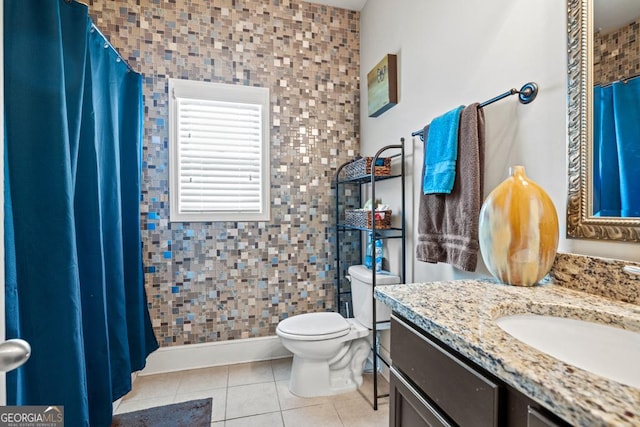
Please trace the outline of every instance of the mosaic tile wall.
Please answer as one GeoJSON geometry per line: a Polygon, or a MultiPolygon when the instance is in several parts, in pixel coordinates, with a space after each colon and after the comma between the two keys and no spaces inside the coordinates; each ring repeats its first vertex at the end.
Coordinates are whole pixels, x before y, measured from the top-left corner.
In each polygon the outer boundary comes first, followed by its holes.
{"type": "Polygon", "coordinates": [[[640,19],[617,30],[604,34],[596,33],[594,36],[594,84],[606,84],[627,77],[640,74],[640,19]]]}
{"type": "Polygon", "coordinates": [[[88,8],[95,24],[135,69],[144,75],[145,115],[142,216],[146,280],[153,326],[160,344],[166,346],[274,335],[279,319],[304,312],[333,310],[335,277],[333,220],[335,207],[331,182],[338,166],[359,152],[359,13],[292,0],[214,0],[175,1],[155,0],[91,0],[88,8]],[[270,87],[271,93],[271,178],[272,218],[270,222],[207,223],[170,223],[168,200],[168,77],[270,87]]]}

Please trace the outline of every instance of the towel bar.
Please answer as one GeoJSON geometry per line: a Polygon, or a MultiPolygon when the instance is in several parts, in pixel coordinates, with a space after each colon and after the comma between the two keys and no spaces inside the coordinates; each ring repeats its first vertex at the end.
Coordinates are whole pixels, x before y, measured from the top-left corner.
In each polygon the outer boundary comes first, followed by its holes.
{"type": "MultiPolygon", "coordinates": [[[[480,104],[478,108],[482,108],[497,101],[512,95],[519,94],[519,99],[522,104],[527,104],[531,102],[536,98],[538,91],[538,87],[536,83],[532,82],[528,82],[518,91],[517,89],[513,88],[495,97],[480,104]]],[[[424,142],[424,128],[418,131],[412,132],[411,137],[419,136],[420,140],[424,142]]]]}

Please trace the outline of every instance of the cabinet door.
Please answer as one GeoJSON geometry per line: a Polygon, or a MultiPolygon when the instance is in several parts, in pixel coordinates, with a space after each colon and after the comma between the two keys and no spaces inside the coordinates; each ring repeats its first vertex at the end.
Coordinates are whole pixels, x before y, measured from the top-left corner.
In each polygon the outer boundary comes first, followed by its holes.
{"type": "Polygon", "coordinates": [[[444,427],[452,425],[428,402],[424,398],[392,367],[390,370],[390,421],[389,425],[392,427],[444,427]]]}
{"type": "Polygon", "coordinates": [[[393,315],[391,323],[391,357],[394,365],[400,373],[405,373],[420,390],[457,424],[465,427],[470,426],[497,427],[499,418],[498,404],[499,398],[499,387],[497,383],[488,378],[441,347],[434,341],[419,333],[409,325],[393,315]]]}

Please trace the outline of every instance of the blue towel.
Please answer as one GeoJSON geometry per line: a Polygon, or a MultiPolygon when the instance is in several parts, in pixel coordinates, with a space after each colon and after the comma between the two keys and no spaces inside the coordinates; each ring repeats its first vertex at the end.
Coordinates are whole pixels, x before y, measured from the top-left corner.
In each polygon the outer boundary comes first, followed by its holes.
{"type": "Polygon", "coordinates": [[[455,171],[458,149],[458,133],[460,118],[460,114],[465,106],[460,106],[434,119],[430,124],[424,158],[425,171],[423,181],[423,194],[434,194],[441,193],[448,194],[452,191],[455,179],[455,171]]]}

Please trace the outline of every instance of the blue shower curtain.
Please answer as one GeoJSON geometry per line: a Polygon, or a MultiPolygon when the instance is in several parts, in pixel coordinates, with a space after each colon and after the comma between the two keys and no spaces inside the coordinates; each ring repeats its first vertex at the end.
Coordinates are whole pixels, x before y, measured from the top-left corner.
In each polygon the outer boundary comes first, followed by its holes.
{"type": "Polygon", "coordinates": [[[594,87],[594,107],[593,111],[594,127],[594,146],[593,163],[594,179],[593,186],[594,212],[595,216],[634,217],[640,216],[640,159],[640,78],[635,78],[625,82],[617,81],[610,85],[594,87]]]}
{"type": "Polygon", "coordinates": [[[7,398],[10,405],[64,405],[66,425],[110,426],[113,402],[131,389],[131,372],[143,369],[147,355],[158,347],[151,327],[144,288],[139,210],[141,177],[142,77],[128,69],[98,31],[93,28],[85,4],[60,0],[6,0],[4,4],[5,82],[5,214],[6,312],[7,337],[26,339],[32,345],[32,356],[24,366],[7,374],[7,398]]]}

